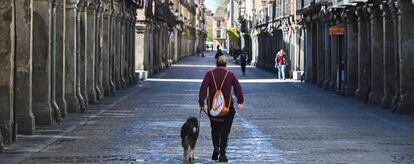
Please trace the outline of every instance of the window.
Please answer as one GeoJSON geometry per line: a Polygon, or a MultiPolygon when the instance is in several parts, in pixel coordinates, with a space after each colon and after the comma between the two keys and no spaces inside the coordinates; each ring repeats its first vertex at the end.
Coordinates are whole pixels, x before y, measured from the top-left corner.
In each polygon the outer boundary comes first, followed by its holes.
{"type": "Polygon", "coordinates": [[[216,36],[217,38],[221,38],[221,30],[216,30],[216,36]]]}
{"type": "Polygon", "coordinates": [[[220,28],[221,26],[221,20],[217,20],[217,27],[220,28]]]}

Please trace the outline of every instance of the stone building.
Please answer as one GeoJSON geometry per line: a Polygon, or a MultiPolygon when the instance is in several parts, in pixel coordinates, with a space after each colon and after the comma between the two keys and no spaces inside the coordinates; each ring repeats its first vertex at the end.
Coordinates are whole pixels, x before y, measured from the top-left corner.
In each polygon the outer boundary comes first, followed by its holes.
{"type": "Polygon", "coordinates": [[[410,45],[414,45],[414,2],[409,0],[364,0],[360,1],[352,0],[337,1],[323,0],[302,0],[297,2],[298,12],[303,18],[301,23],[304,27],[305,41],[304,51],[306,59],[305,76],[306,81],[319,86],[347,96],[354,96],[358,99],[374,104],[380,104],[384,107],[400,114],[413,114],[414,106],[413,74],[414,66],[410,64],[414,59],[414,48],[410,45]]]}
{"type": "Polygon", "coordinates": [[[299,49],[300,45],[303,41],[303,39],[300,26],[297,24],[296,7],[296,0],[262,0],[260,1],[249,0],[239,3],[240,11],[241,12],[239,22],[241,23],[242,47],[247,46],[251,51],[251,64],[269,71],[274,71],[274,67],[275,63],[274,60],[277,50],[284,49],[286,53],[288,67],[286,69],[288,75],[295,79],[300,79],[304,69],[304,53],[299,49]]]}
{"type": "Polygon", "coordinates": [[[222,49],[226,49],[228,48],[227,38],[227,15],[226,17],[227,12],[227,8],[225,6],[221,6],[217,8],[216,11],[213,16],[213,20],[212,27],[213,37],[215,44],[215,46],[220,45],[221,50],[222,49]]]}
{"type": "Polygon", "coordinates": [[[150,76],[162,71],[183,57],[195,54],[198,47],[202,51],[206,50],[204,45],[207,35],[205,28],[205,23],[204,16],[205,8],[203,2],[200,0],[176,0],[172,1],[158,0],[146,0],[144,8],[137,11],[143,15],[138,18],[136,38],[137,38],[137,45],[141,49],[135,53],[137,63],[135,68],[136,72],[146,72],[150,76]]]}
{"type": "Polygon", "coordinates": [[[69,112],[86,112],[88,104],[97,102],[105,97],[113,94],[117,91],[135,83],[134,68],[134,33],[136,17],[136,9],[143,5],[141,0],[0,0],[0,131],[0,148],[4,143],[8,144],[16,139],[16,134],[34,134],[37,125],[47,126],[60,122],[69,112]]]}

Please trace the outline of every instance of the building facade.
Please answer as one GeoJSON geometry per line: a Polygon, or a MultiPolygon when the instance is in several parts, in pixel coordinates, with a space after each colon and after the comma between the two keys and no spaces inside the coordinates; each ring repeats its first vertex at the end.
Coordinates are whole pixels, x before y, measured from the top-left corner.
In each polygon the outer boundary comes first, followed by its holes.
{"type": "Polygon", "coordinates": [[[200,0],[176,0],[172,1],[158,0],[147,0],[143,9],[138,10],[144,15],[138,18],[136,37],[141,48],[141,50],[136,52],[137,63],[135,68],[136,72],[146,72],[150,76],[162,71],[173,63],[184,57],[196,54],[197,48],[201,51],[205,51],[205,41],[207,37],[207,33],[205,27],[204,13],[205,9],[203,2],[200,0]]]}
{"type": "Polygon", "coordinates": [[[16,139],[16,134],[34,134],[37,125],[48,126],[59,122],[70,112],[83,112],[87,110],[88,104],[97,102],[105,97],[111,95],[118,90],[125,88],[135,83],[134,68],[134,37],[131,37],[134,32],[136,17],[136,9],[142,6],[142,1],[132,0],[51,0],[47,1],[39,0],[18,0],[14,1],[1,1],[0,6],[0,117],[0,147],[10,143],[16,139]]]}
{"type": "Polygon", "coordinates": [[[410,63],[414,58],[414,50],[412,46],[414,42],[414,23],[411,19],[414,15],[414,2],[407,0],[366,0],[358,1],[354,0],[334,1],[327,0],[323,1],[302,0],[298,2],[298,14],[302,15],[301,23],[304,27],[305,43],[304,49],[306,58],[305,77],[306,81],[347,96],[354,96],[360,100],[375,104],[380,104],[385,108],[400,114],[411,114],[414,109],[413,71],[414,67],[410,63]]]}
{"type": "Polygon", "coordinates": [[[263,0],[259,1],[251,0],[248,0],[239,2],[240,19],[239,17],[241,36],[241,47],[248,47],[251,55],[251,64],[263,69],[270,71],[275,71],[275,64],[274,59],[278,51],[282,49],[286,52],[287,62],[287,66],[286,71],[287,75],[295,79],[300,79],[304,69],[304,52],[300,50],[300,45],[303,44],[303,36],[301,27],[298,23],[298,18],[296,15],[296,0],[263,0]]]}
{"type": "Polygon", "coordinates": [[[224,6],[219,6],[213,16],[214,19],[213,20],[212,26],[213,38],[216,46],[219,45],[222,49],[226,49],[228,48],[227,35],[227,15],[226,17],[227,12],[227,8],[224,6]]]}

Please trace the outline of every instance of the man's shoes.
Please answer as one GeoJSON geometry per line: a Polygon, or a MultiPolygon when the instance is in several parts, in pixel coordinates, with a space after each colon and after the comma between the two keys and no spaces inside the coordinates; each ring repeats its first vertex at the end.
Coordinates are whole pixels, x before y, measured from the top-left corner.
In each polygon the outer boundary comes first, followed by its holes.
{"type": "Polygon", "coordinates": [[[218,160],[219,150],[220,149],[215,148],[213,152],[212,159],[213,160],[218,160]]]}
{"type": "Polygon", "coordinates": [[[228,162],[228,160],[226,156],[227,155],[220,155],[219,162],[228,162]]]}

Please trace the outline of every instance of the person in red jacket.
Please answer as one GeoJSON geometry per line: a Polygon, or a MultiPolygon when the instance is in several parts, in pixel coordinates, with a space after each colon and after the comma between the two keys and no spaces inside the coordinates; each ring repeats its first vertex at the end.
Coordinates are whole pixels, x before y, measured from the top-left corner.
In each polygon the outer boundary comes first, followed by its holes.
{"type": "Polygon", "coordinates": [[[285,80],[285,74],[286,60],[285,53],[283,49],[279,50],[275,57],[275,66],[278,70],[278,78],[281,79],[285,80]]]}
{"type": "Polygon", "coordinates": [[[207,114],[209,115],[211,126],[211,132],[213,144],[214,148],[212,158],[214,160],[219,160],[219,162],[226,162],[228,161],[226,153],[228,138],[232,124],[235,114],[235,110],[231,93],[233,87],[235,94],[237,98],[237,102],[239,110],[242,111],[244,108],[243,102],[244,100],[242,89],[238,80],[234,74],[226,69],[226,63],[227,65],[226,57],[223,55],[218,57],[216,64],[217,67],[213,70],[206,73],[205,75],[199,91],[199,104],[200,110],[206,112],[205,105],[205,101],[207,97],[207,90],[209,94],[207,102],[208,102],[208,109],[210,109],[210,105],[217,89],[214,83],[214,79],[218,87],[222,85],[221,91],[223,93],[225,104],[229,104],[229,112],[226,116],[217,118],[218,117],[212,117],[208,111],[207,114]]]}

